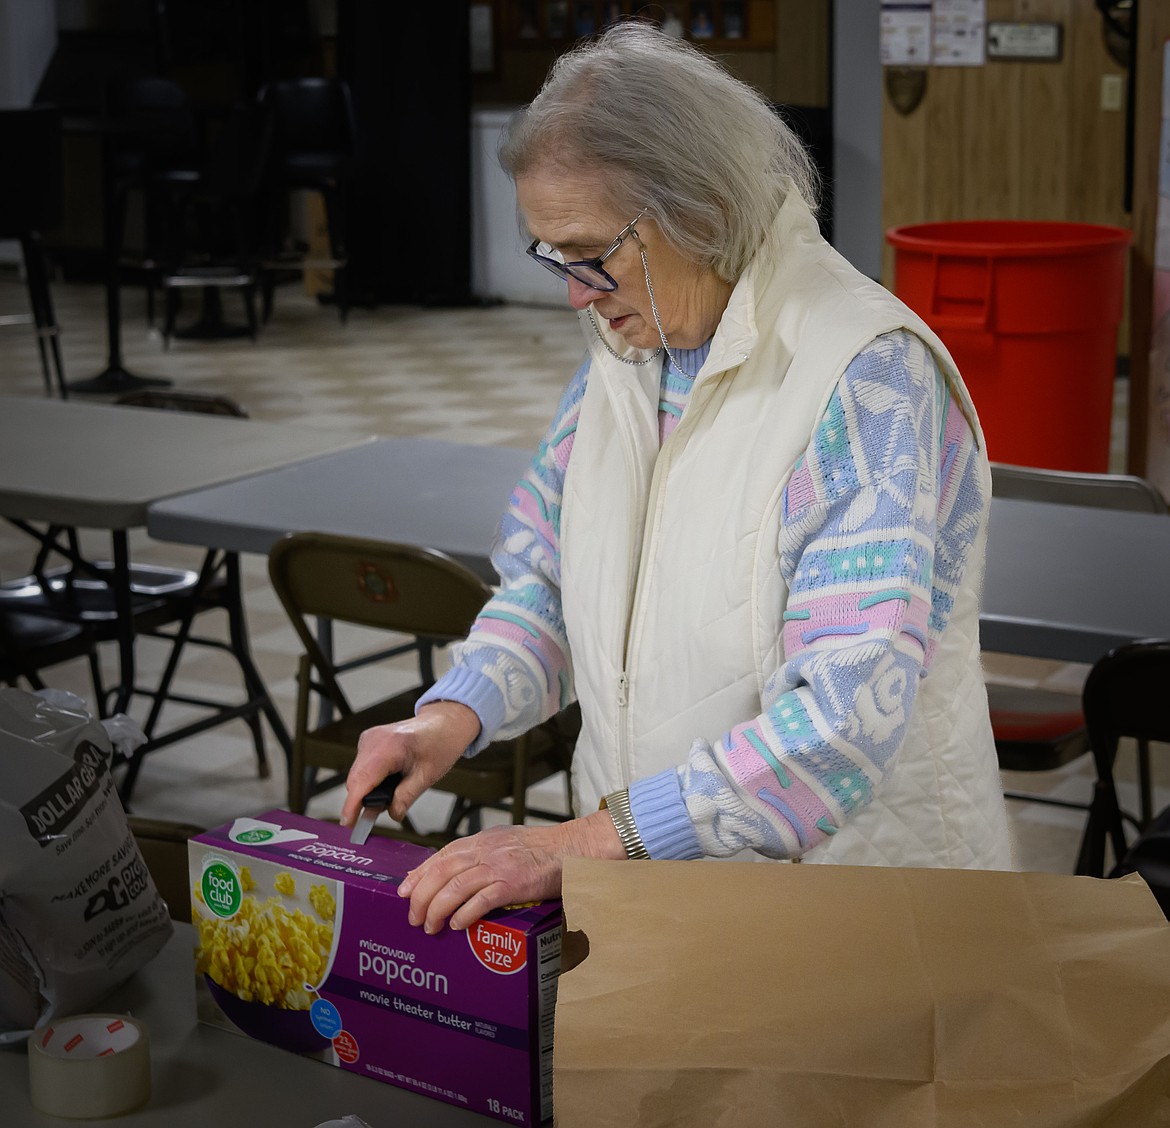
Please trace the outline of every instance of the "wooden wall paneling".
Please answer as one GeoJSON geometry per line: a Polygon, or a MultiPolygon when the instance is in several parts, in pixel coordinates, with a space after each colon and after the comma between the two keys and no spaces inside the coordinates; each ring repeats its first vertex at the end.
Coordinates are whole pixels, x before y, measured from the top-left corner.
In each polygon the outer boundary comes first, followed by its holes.
{"type": "MultiPolygon", "coordinates": [[[[932,67],[935,96],[953,99],[960,129],[953,135],[953,151],[931,154],[932,190],[939,195],[938,206],[944,219],[972,219],[997,218],[1011,213],[1013,185],[1018,181],[1018,160],[1020,129],[1018,64],[994,63],[971,67],[932,67]],[[949,158],[945,168],[939,162],[949,158]]],[[[987,0],[987,19],[1015,19],[1015,0],[987,0]]]]}
{"type": "Polygon", "coordinates": [[[771,52],[741,51],[722,53],[714,51],[720,62],[735,76],[763,93],[770,101],[783,101],[778,92],[781,85],[778,81],[778,70],[775,57],[771,52]]]}
{"type": "Polygon", "coordinates": [[[1077,18],[1070,22],[1066,56],[1070,63],[1071,97],[1070,144],[1069,219],[1075,221],[1129,225],[1124,209],[1124,108],[1109,110],[1101,106],[1102,80],[1107,75],[1123,77],[1125,69],[1112,60],[1105,46],[1101,18],[1091,0],[1077,0],[1077,18]]]}
{"type": "Polygon", "coordinates": [[[925,222],[940,222],[970,217],[963,199],[964,186],[980,174],[972,172],[968,160],[968,140],[972,131],[972,123],[968,115],[969,89],[972,84],[973,73],[970,68],[937,67],[931,69],[928,79],[928,93],[924,104],[928,150],[928,158],[926,162],[926,196],[922,215],[925,222]]]}
{"type": "MultiPolygon", "coordinates": [[[[927,219],[928,181],[928,165],[924,158],[931,124],[928,111],[935,103],[930,100],[929,81],[932,76],[928,76],[928,91],[922,102],[911,114],[903,115],[893,107],[888,95],[883,89],[882,140],[882,216],[883,232],[900,225],[923,222],[927,219]]],[[[882,281],[892,289],[894,284],[893,250],[883,238],[882,281]]]]}
{"type": "MultiPolygon", "coordinates": [[[[1020,179],[1021,217],[1040,220],[1062,220],[1068,216],[1070,175],[1070,136],[1075,118],[1072,96],[1074,67],[1064,62],[1015,64],[1021,71],[1021,106],[1028,110],[1020,114],[1020,179]]],[[[1065,61],[1071,32],[1069,0],[1022,0],[1015,17],[1022,20],[1059,22],[1065,29],[1065,61]]]]}
{"type": "Polygon", "coordinates": [[[775,100],[793,105],[823,107],[829,104],[828,60],[831,52],[829,37],[831,0],[775,0],[775,100]]]}
{"type": "Polygon", "coordinates": [[[958,201],[959,218],[989,219],[1018,216],[1021,210],[1022,164],[1021,140],[1022,134],[1023,70],[1027,63],[991,63],[981,68],[959,68],[962,80],[962,177],[958,184],[946,186],[958,201]]]}
{"type": "Polygon", "coordinates": [[[1162,69],[1163,45],[1170,36],[1170,6],[1158,0],[1147,0],[1139,5],[1138,48],[1135,95],[1136,99],[1133,224],[1134,238],[1130,262],[1130,310],[1129,442],[1126,467],[1131,473],[1151,476],[1166,490],[1170,467],[1162,466],[1162,457],[1151,449],[1149,427],[1160,424],[1158,412],[1166,407],[1157,400],[1170,377],[1164,368],[1152,373],[1150,352],[1152,339],[1154,259],[1158,201],[1158,185],[1162,108],[1162,69]]]}

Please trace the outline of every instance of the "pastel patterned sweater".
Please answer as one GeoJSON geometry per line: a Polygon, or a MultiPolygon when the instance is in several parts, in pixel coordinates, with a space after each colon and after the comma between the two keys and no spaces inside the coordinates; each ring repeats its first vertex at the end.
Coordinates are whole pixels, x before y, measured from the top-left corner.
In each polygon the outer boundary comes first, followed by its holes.
{"type": "MultiPolygon", "coordinates": [[[[631,809],[652,858],[720,857],[749,847],[771,857],[797,857],[831,834],[874,795],[901,742],[917,689],[947,618],[982,505],[972,433],[922,342],[904,331],[878,338],[849,364],[784,492],[780,566],[790,593],[783,628],[784,661],[765,687],[765,710],[724,734],[696,734],[692,747],[678,749],[679,767],[631,784],[631,809]],[[742,799],[746,794],[763,800],[767,816],[742,799]]],[[[563,394],[553,424],[512,495],[492,557],[503,584],[454,653],[454,665],[421,700],[459,700],[477,712],[483,728],[471,755],[495,738],[516,735],[566,705],[572,696],[572,674],[560,604],[560,500],[589,363],[584,364],[563,394]]],[[[674,353],[682,370],[664,364],[659,409],[660,440],[676,426],[710,346],[674,353]]]]}

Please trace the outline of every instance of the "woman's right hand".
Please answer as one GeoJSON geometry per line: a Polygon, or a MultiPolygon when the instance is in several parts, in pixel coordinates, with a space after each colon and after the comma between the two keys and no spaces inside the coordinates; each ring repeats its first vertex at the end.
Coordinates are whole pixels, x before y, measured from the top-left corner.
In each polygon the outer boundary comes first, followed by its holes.
{"type": "Polygon", "coordinates": [[[435,701],[423,707],[414,718],[365,730],[359,738],[356,757],[346,779],[347,795],[340,818],[341,826],[352,826],[360,813],[363,797],[393,772],[402,772],[403,779],[396,789],[389,811],[391,818],[399,822],[419,796],[447,772],[479,735],[480,723],[474,711],[457,702],[435,701]]]}

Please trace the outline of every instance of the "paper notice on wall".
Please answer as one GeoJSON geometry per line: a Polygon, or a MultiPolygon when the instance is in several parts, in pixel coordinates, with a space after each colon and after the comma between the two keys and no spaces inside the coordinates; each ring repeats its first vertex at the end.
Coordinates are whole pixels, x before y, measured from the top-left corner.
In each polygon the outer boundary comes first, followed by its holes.
{"type": "Polygon", "coordinates": [[[1161,126],[1159,144],[1159,186],[1154,254],[1154,287],[1149,386],[1146,475],[1170,499],[1170,40],[1163,48],[1161,126]]]}
{"type": "Polygon", "coordinates": [[[883,0],[881,7],[881,23],[880,40],[882,65],[895,66],[927,66],[931,61],[931,4],[927,2],[895,2],[891,0],[883,0]]]}
{"type": "Polygon", "coordinates": [[[934,65],[964,66],[982,66],[985,60],[986,0],[934,0],[932,7],[932,40],[931,57],[934,65]]]}

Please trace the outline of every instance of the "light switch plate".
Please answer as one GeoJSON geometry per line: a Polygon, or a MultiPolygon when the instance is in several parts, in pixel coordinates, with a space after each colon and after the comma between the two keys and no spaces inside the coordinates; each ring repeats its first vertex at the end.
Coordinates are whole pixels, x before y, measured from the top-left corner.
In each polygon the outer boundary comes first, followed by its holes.
{"type": "Polygon", "coordinates": [[[1119,111],[1122,107],[1124,91],[1124,80],[1121,75],[1111,74],[1102,75],[1101,84],[1100,109],[1106,111],[1119,111]]]}

